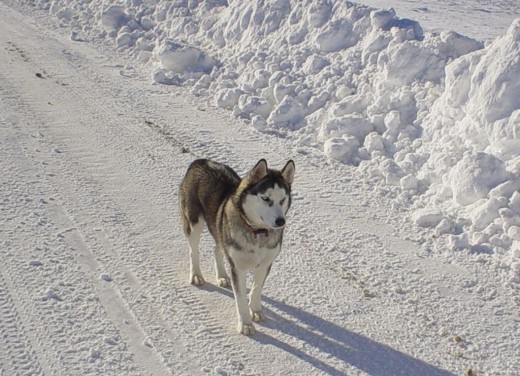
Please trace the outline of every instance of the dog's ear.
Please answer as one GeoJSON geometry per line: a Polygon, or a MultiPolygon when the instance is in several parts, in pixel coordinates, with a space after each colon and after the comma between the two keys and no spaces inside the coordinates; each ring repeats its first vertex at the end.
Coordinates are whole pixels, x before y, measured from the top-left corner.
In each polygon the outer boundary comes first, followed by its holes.
{"type": "Polygon", "coordinates": [[[254,183],[257,182],[267,175],[268,171],[267,163],[265,159],[261,159],[253,168],[250,172],[249,175],[249,179],[250,183],[254,183]]]}
{"type": "Polygon", "coordinates": [[[281,172],[282,175],[285,181],[290,185],[292,185],[294,179],[295,169],[295,164],[293,160],[289,160],[284,167],[281,172]]]}

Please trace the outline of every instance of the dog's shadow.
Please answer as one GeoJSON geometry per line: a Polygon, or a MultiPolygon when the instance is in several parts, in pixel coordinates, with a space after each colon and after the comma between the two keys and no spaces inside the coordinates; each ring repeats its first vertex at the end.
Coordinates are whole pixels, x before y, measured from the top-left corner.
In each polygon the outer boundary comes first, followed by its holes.
{"type": "MultiPolygon", "coordinates": [[[[330,375],[344,375],[346,371],[338,366],[338,361],[345,364],[345,368],[352,366],[370,375],[440,375],[445,376],[453,374],[387,346],[355,333],[313,314],[266,296],[262,296],[263,308],[268,319],[256,327],[260,330],[250,338],[263,344],[277,347],[305,361],[317,369],[330,375]],[[282,332],[301,341],[336,360],[330,364],[311,355],[261,331],[261,326],[282,332]]],[[[206,289],[216,291],[233,298],[233,292],[219,288],[211,288],[207,285],[206,289]]]]}

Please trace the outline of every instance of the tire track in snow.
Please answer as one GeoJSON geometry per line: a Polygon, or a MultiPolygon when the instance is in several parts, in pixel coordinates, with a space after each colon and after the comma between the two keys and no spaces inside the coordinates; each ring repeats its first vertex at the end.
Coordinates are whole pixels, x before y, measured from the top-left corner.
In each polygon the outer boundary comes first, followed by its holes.
{"type": "MultiPolygon", "coordinates": [[[[38,137],[28,133],[36,128],[31,111],[34,106],[30,97],[27,103],[10,102],[8,110],[21,118],[20,125],[9,137],[11,142],[2,149],[6,157],[2,161],[13,161],[3,185],[6,201],[5,210],[14,213],[9,223],[2,223],[8,227],[13,226],[14,230],[2,230],[6,235],[4,246],[4,279],[9,280],[10,290],[16,293],[16,299],[19,303],[18,316],[29,333],[34,347],[45,365],[44,374],[68,374],[80,371],[84,374],[107,373],[108,369],[102,364],[101,356],[106,357],[109,362],[117,362],[115,355],[124,363],[119,368],[133,375],[133,366],[125,349],[103,315],[95,315],[99,307],[91,290],[83,283],[84,275],[75,265],[71,248],[64,244],[50,212],[56,192],[50,186],[48,178],[54,175],[47,170],[47,162],[41,159],[42,133],[38,132],[38,137]],[[104,346],[108,347],[106,351],[99,351],[104,346]],[[30,182],[28,186],[24,186],[23,181],[30,182]],[[47,348],[56,350],[49,354],[47,348]],[[97,338],[102,332],[105,337],[97,338]],[[76,321],[81,316],[84,320],[76,321]]],[[[3,76],[1,81],[5,89],[7,81],[3,76]]]]}
{"type": "MultiPolygon", "coordinates": [[[[83,213],[69,224],[63,215],[55,214],[60,211],[56,208],[51,216],[60,228],[66,228],[67,232],[59,231],[60,237],[64,237],[67,244],[75,249],[84,248],[84,254],[93,254],[76,239],[70,240],[78,230],[82,237],[96,249],[95,261],[104,267],[110,265],[115,269],[114,280],[123,274],[128,278],[129,273],[124,271],[118,274],[117,270],[124,268],[114,255],[110,255],[103,249],[110,247],[125,248],[133,242],[126,233],[133,223],[125,218],[125,213],[111,212],[110,208],[118,208],[118,204],[113,202],[111,196],[121,196],[120,185],[111,183],[112,180],[120,180],[117,175],[104,170],[99,166],[107,166],[98,156],[89,151],[89,147],[83,147],[83,142],[79,146],[77,139],[88,140],[96,135],[82,134],[73,134],[53,140],[50,123],[55,128],[67,127],[65,123],[53,122],[49,119],[44,122],[46,134],[45,139],[47,149],[52,157],[44,162],[48,171],[49,181],[56,180],[52,183],[61,201],[79,202],[86,197],[90,200],[89,205],[73,207],[73,214],[83,213]],[[115,231],[107,236],[106,247],[98,244],[100,237],[85,229],[90,228],[89,218],[98,219],[101,215],[106,225],[124,225],[119,232],[115,231]],[[100,213],[88,213],[90,206],[96,210],[107,208],[100,213]],[[96,187],[96,181],[112,187],[96,187]],[[66,160],[72,155],[72,159],[66,160]],[[71,197],[70,192],[74,193],[71,197]]],[[[227,342],[228,333],[222,330],[216,323],[211,321],[209,312],[201,316],[206,309],[187,287],[183,287],[181,294],[186,303],[179,320],[179,309],[174,313],[179,327],[185,326],[196,311],[199,322],[194,323],[191,331],[184,331],[185,341],[196,347],[198,341],[193,338],[198,326],[203,325],[204,329],[198,331],[202,340],[210,338],[215,346],[215,352],[210,358],[213,363],[220,358],[222,364],[228,363],[228,358],[244,358],[243,352],[237,347],[227,342]],[[220,348],[226,348],[226,353],[221,353],[220,348]]],[[[141,264],[142,259],[135,258],[133,254],[131,258],[122,256],[123,263],[138,271],[141,276],[134,276],[135,281],[153,280],[153,273],[164,261],[156,259],[155,265],[141,264]]],[[[164,327],[155,328],[145,323],[153,346],[168,359],[168,344],[161,339],[165,332],[164,327]]],[[[94,100],[94,97],[87,98],[83,97],[81,106],[92,108],[102,108],[101,113],[113,113],[104,103],[94,100]]],[[[136,302],[130,302],[131,309],[138,318],[153,317],[150,312],[141,312],[136,302]]],[[[49,117],[53,117],[59,112],[56,108],[59,101],[54,90],[47,92],[52,103],[56,103],[49,117]]],[[[145,242],[135,244],[134,249],[151,247],[145,242]]],[[[41,109],[33,102],[30,106],[36,113],[41,109]]],[[[178,363],[180,359],[172,357],[168,361],[173,368],[172,361],[178,363]]],[[[134,291],[127,294],[130,298],[140,295],[134,291]]],[[[68,91],[67,97],[76,95],[81,96],[79,92],[72,94],[68,91]]],[[[150,306],[150,301],[144,301],[141,306],[150,306]]],[[[152,305],[147,311],[155,311],[157,307],[152,305]]],[[[65,82],[68,77],[60,77],[60,81],[65,82]]],[[[240,363],[236,366],[231,365],[240,371],[240,363]]],[[[108,166],[115,167],[112,160],[108,166]]],[[[75,85],[67,84],[70,89],[75,85]]],[[[140,213],[131,213],[138,217],[140,213]]],[[[102,222],[93,224],[102,226],[102,222]]],[[[183,277],[182,284],[187,284],[183,277]]],[[[100,150],[98,146],[92,150],[100,150]]],[[[138,206],[137,211],[143,209],[138,206]]],[[[89,268],[96,268],[93,264],[89,268]]],[[[164,288],[171,289],[171,285],[164,288]]]]}
{"type": "MultiPolygon", "coordinates": [[[[90,237],[89,241],[85,241],[85,236],[81,229],[81,225],[74,223],[61,206],[53,210],[52,216],[60,228],[66,228],[61,234],[66,242],[75,252],[76,259],[86,276],[90,278],[102,305],[105,311],[132,353],[136,362],[142,366],[147,372],[151,372],[155,375],[164,375],[168,374],[163,360],[147,342],[146,331],[142,329],[134,314],[134,310],[130,309],[119,289],[128,289],[139,295],[138,287],[122,284],[110,283],[116,280],[122,280],[121,276],[124,272],[128,276],[130,272],[124,267],[122,273],[119,269],[112,274],[102,273],[109,264],[113,271],[116,267],[118,260],[109,257],[100,257],[99,244],[90,237]]],[[[107,337],[106,341],[110,343],[111,339],[107,337]]]]}
{"type": "MultiPolygon", "coordinates": [[[[87,232],[90,244],[103,243],[96,246],[96,260],[114,276],[114,281],[134,280],[134,287],[120,287],[120,293],[126,300],[148,335],[149,342],[163,357],[163,361],[172,369],[179,369],[179,356],[170,352],[173,340],[165,341],[164,335],[174,337],[169,330],[166,322],[170,321],[174,331],[182,333],[188,350],[202,341],[211,340],[215,347],[215,354],[210,350],[212,362],[220,358],[222,364],[227,364],[229,358],[245,359],[242,351],[228,343],[227,338],[228,334],[212,319],[208,310],[193,293],[185,278],[179,278],[179,274],[173,267],[158,276],[156,271],[164,269],[165,261],[161,254],[151,252],[156,244],[155,239],[160,238],[163,234],[154,232],[143,213],[158,216],[161,223],[170,223],[172,215],[169,211],[165,211],[149,200],[146,192],[148,181],[144,181],[145,187],[141,191],[136,184],[135,177],[146,176],[145,172],[140,174],[133,171],[135,178],[128,171],[135,170],[138,163],[130,161],[126,167],[119,159],[118,154],[119,148],[107,155],[99,147],[100,140],[111,140],[118,135],[100,133],[99,135],[91,134],[92,130],[84,128],[84,134],[77,134],[73,138],[65,135],[57,138],[58,149],[64,151],[57,156],[60,158],[58,170],[70,177],[69,185],[64,187],[61,195],[66,196],[75,193],[66,200],[77,203],[77,207],[73,209],[73,216],[79,215],[75,222],[87,232]],[[167,300],[172,296],[184,302],[183,309],[176,308],[174,314],[163,313],[165,320],[156,317],[153,324],[145,321],[163,310],[163,306],[171,303],[167,300]],[[151,294],[157,281],[164,281],[162,291],[175,291],[172,295],[158,297],[151,294]],[[105,239],[87,229],[109,227],[104,233],[105,239]],[[190,330],[186,330],[186,323],[190,322],[196,312],[197,320],[190,330]],[[121,187],[132,186],[132,191],[129,197],[121,191],[121,187]],[[133,301],[135,295],[147,300],[141,303],[133,301]],[[78,145],[74,138],[88,141],[78,145]],[[221,354],[219,348],[227,348],[226,354],[221,354]],[[106,251],[110,249],[119,249],[121,253],[106,251]],[[108,166],[110,171],[105,170],[99,166],[108,166]],[[84,202],[86,197],[90,197],[88,205],[84,202]],[[143,219],[144,226],[140,226],[139,219],[143,219]]],[[[102,113],[112,113],[105,103],[94,103],[92,107],[103,108],[102,113]]],[[[139,132],[126,128],[128,137],[139,137],[139,132]]],[[[240,362],[235,360],[232,367],[240,370],[240,362]]],[[[95,97],[82,97],[83,102],[93,101],[95,97]]],[[[144,140],[136,139],[134,144],[142,144],[144,140]]],[[[124,145],[128,145],[127,138],[124,145]]]]}
{"type": "MultiPolygon", "coordinates": [[[[184,362],[185,373],[193,373],[189,357],[176,336],[158,314],[158,308],[150,298],[142,280],[153,280],[154,269],[141,257],[132,258],[124,254],[125,249],[129,251],[151,248],[145,243],[135,243],[128,239],[128,232],[135,236],[138,232],[132,222],[112,199],[109,192],[97,186],[96,181],[106,181],[111,180],[96,168],[83,174],[79,166],[70,167],[67,161],[62,161],[59,168],[65,171],[74,171],[74,175],[61,192],[63,199],[77,203],[73,207],[69,206],[69,213],[62,212],[60,222],[62,228],[75,228],[72,232],[66,234],[64,238],[80,252],[79,257],[89,264],[91,279],[97,279],[101,273],[110,283],[110,289],[114,292],[99,291],[104,306],[114,322],[125,331],[126,326],[135,327],[138,333],[127,333],[126,337],[130,347],[134,349],[134,354],[139,355],[141,364],[148,364],[147,369],[153,370],[153,358],[162,363],[164,367],[180,369],[184,362]],[[86,205],[84,197],[88,197],[88,192],[95,194],[86,205]],[[153,355],[152,359],[146,359],[147,354],[153,355]],[[121,225],[121,231],[114,229],[121,225]],[[146,267],[151,271],[147,272],[146,267]]],[[[153,373],[159,374],[157,368],[153,373]]],[[[75,152],[69,149],[68,154],[75,152]]],[[[168,373],[164,369],[161,373],[168,373]]]]}
{"type": "Polygon", "coordinates": [[[37,375],[43,374],[39,361],[32,348],[31,341],[27,335],[27,330],[20,318],[20,313],[17,311],[16,306],[9,293],[10,289],[5,280],[2,272],[0,275],[0,337],[2,341],[2,345],[0,348],[0,373],[4,374],[37,375]]]}
{"type": "MultiPolygon", "coordinates": [[[[110,374],[109,368],[98,367],[101,357],[107,357],[108,363],[117,364],[116,358],[109,358],[115,354],[123,363],[118,368],[128,374],[142,374],[142,370],[136,372],[123,343],[107,324],[104,314],[91,316],[90,310],[96,311],[97,305],[91,301],[88,308],[78,304],[85,296],[87,301],[92,298],[88,286],[88,279],[71,263],[77,250],[68,244],[63,244],[64,234],[71,233],[71,226],[64,231],[55,230],[56,237],[50,241],[43,241],[44,247],[36,247],[36,251],[48,253],[39,259],[29,262],[29,266],[40,267],[47,278],[39,278],[32,273],[19,274],[25,268],[19,265],[25,255],[10,253],[11,259],[6,265],[6,275],[13,278],[32,293],[21,302],[26,320],[32,321],[33,316],[46,325],[33,327],[39,349],[51,348],[56,349],[55,356],[59,356],[59,366],[46,371],[50,374],[70,374],[76,366],[81,367],[81,374],[96,373],[110,374]],[[103,333],[104,337],[99,341],[94,333],[92,338],[81,338],[87,334],[84,329],[74,333],[85,324],[98,334],[103,333]],[[86,310],[86,322],[74,323],[70,321],[72,317],[83,317],[76,310],[86,310]],[[33,296],[46,287],[42,280],[50,281],[58,279],[59,283],[53,282],[50,288],[39,297],[33,296]],[[85,365],[76,358],[86,353],[85,365]],[[45,270],[54,263],[54,270],[45,270]],[[68,305],[63,309],[58,305],[68,305]],[[110,354],[114,348],[116,353],[110,354]],[[109,350],[103,351],[103,346],[109,350]]],[[[57,176],[68,178],[50,170],[53,156],[63,152],[55,147],[47,151],[47,155],[42,154],[46,141],[41,131],[36,132],[37,137],[30,133],[46,127],[38,111],[43,99],[31,95],[23,102],[19,91],[13,86],[9,88],[10,77],[1,75],[2,90],[10,92],[9,103],[5,103],[7,112],[13,114],[10,118],[11,126],[17,129],[17,134],[12,136],[8,148],[3,149],[8,157],[5,161],[14,160],[14,166],[8,170],[14,175],[9,181],[5,197],[14,202],[19,194],[27,200],[33,200],[32,196],[41,197],[38,202],[46,204],[36,215],[40,217],[37,224],[40,231],[35,231],[31,237],[37,240],[46,238],[41,236],[41,231],[53,231],[56,212],[48,208],[55,206],[44,199],[54,201],[57,190],[49,189],[51,179],[57,176]],[[23,187],[23,181],[32,181],[32,187],[23,187]],[[31,174],[37,179],[24,177],[31,174]],[[17,193],[25,189],[28,193],[17,193]]],[[[23,239],[23,231],[9,233],[14,240],[8,243],[20,243],[13,236],[23,239]]],[[[21,208],[13,209],[16,216],[28,217],[21,208]]],[[[45,364],[53,364],[52,357],[45,357],[45,364]]],[[[27,84],[22,79],[22,85],[27,84]]],[[[22,250],[28,246],[22,245],[22,250]]]]}
{"type": "Polygon", "coordinates": [[[45,352],[46,348],[54,346],[57,338],[50,335],[50,331],[55,328],[48,316],[42,313],[42,299],[35,296],[42,287],[31,269],[40,267],[41,263],[33,256],[41,251],[46,245],[35,241],[36,234],[47,223],[41,207],[44,190],[40,184],[40,177],[26,157],[24,148],[19,139],[27,135],[22,128],[24,117],[30,107],[25,103],[19,101],[16,90],[7,84],[6,77],[0,72],[0,94],[3,99],[0,103],[2,134],[0,153],[0,159],[4,178],[1,182],[1,200],[0,210],[2,214],[0,225],[2,262],[2,286],[0,290],[5,294],[2,305],[4,311],[0,320],[14,317],[12,324],[16,326],[17,333],[13,336],[8,333],[14,328],[2,320],[7,334],[5,348],[9,350],[8,357],[4,362],[12,365],[12,374],[31,374],[32,372],[50,374],[60,374],[54,356],[48,356],[45,352]],[[10,346],[10,342],[15,338],[20,339],[19,343],[10,346]],[[20,358],[24,363],[20,366],[20,358]]]}

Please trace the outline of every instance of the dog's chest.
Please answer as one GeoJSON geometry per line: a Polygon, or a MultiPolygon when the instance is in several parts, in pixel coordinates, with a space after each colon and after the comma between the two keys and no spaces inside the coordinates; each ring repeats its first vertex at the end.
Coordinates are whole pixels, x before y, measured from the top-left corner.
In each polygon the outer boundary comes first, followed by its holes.
{"type": "Polygon", "coordinates": [[[243,247],[236,244],[228,247],[228,254],[231,259],[237,268],[244,270],[244,269],[251,270],[255,269],[263,265],[270,265],[277,257],[280,251],[280,246],[279,244],[272,248],[268,248],[253,244],[249,244],[243,247]]]}

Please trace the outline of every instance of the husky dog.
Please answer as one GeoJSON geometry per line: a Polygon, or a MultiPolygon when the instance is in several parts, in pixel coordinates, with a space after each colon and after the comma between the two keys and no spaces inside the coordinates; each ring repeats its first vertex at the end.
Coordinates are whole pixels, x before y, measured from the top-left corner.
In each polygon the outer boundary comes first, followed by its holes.
{"type": "Polygon", "coordinates": [[[216,277],[218,286],[229,287],[230,281],[224,265],[224,258],[228,261],[231,273],[231,284],[234,293],[238,317],[238,331],[244,335],[254,334],[255,330],[252,321],[258,322],[264,319],[261,303],[261,291],[272,264],[280,252],[287,211],[291,204],[291,186],[294,178],[295,164],[290,159],[281,171],[268,168],[265,160],[261,159],[242,180],[229,166],[206,159],[200,159],[194,161],[189,167],[180,187],[180,213],[184,231],[188,240],[190,251],[190,282],[194,285],[204,284],[199,261],[199,241],[205,222],[216,243],[215,252],[216,277]],[[249,296],[249,305],[246,294],[246,276],[248,271],[254,271],[252,287],[249,296]]]}

